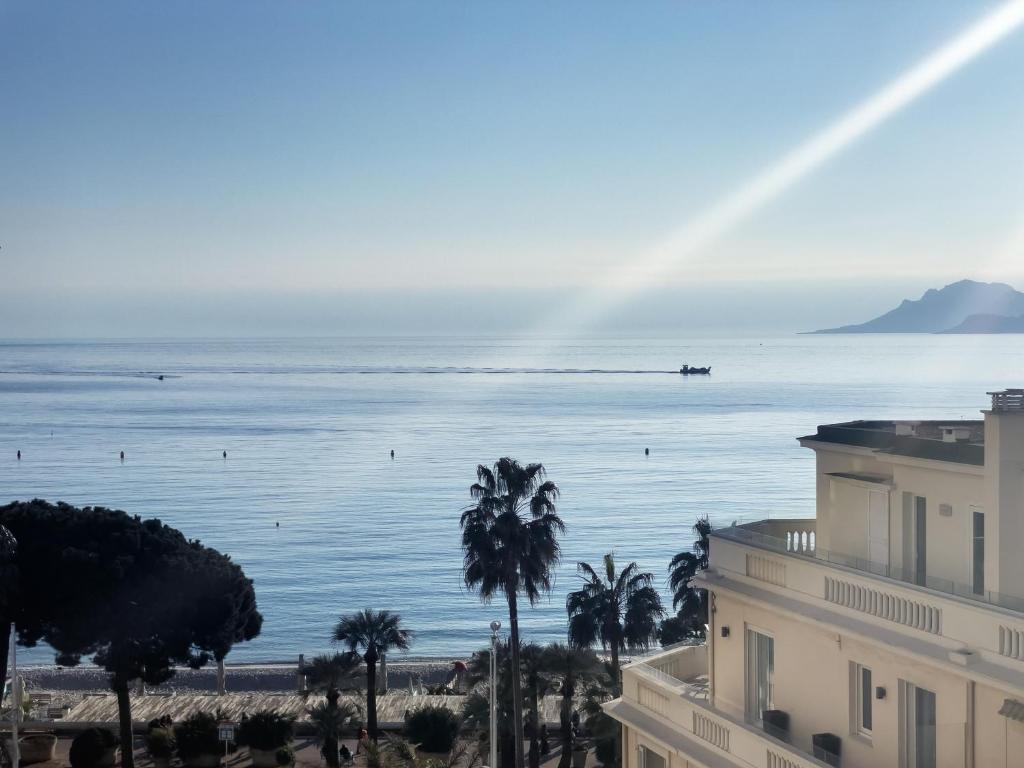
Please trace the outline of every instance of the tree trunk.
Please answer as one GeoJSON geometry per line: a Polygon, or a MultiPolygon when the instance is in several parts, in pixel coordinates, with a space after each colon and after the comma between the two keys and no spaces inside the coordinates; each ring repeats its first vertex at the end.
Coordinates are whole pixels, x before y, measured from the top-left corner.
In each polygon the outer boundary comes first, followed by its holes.
{"type": "MultiPolygon", "coordinates": [[[[339,740],[337,734],[331,734],[324,737],[323,751],[325,760],[329,768],[339,768],[340,763],[339,758],[339,740]]],[[[337,689],[329,688],[326,693],[326,700],[328,709],[332,711],[337,710],[340,693],[337,689]]]]}
{"type": "Polygon", "coordinates": [[[570,768],[572,758],[571,754],[573,745],[572,726],[571,722],[574,687],[563,682],[563,687],[560,714],[560,721],[562,745],[562,751],[557,768],[570,768]]]}
{"type": "Polygon", "coordinates": [[[619,651],[618,644],[614,642],[611,645],[611,662],[612,684],[613,695],[617,697],[621,695],[621,674],[619,664],[619,651]]]}
{"type": "Polygon", "coordinates": [[[376,685],[376,666],[378,658],[377,652],[375,648],[370,648],[363,657],[367,668],[367,726],[369,737],[375,741],[377,740],[377,736],[376,685]]]}
{"type": "Polygon", "coordinates": [[[10,650],[10,622],[4,618],[0,624],[0,655],[0,685],[1,687],[7,676],[10,650]]]}
{"type": "Polygon", "coordinates": [[[520,644],[518,618],[517,599],[516,592],[508,592],[508,600],[510,623],[510,635],[512,670],[512,684],[513,732],[515,759],[515,768],[524,768],[524,732],[522,710],[522,692],[520,662],[520,644]]]}
{"type": "Polygon", "coordinates": [[[514,768],[515,754],[513,739],[512,735],[505,730],[499,736],[499,757],[501,768],[514,768]]]}
{"type": "Polygon", "coordinates": [[[529,736],[530,740],[529,759],[530,768],[539,768],[540,764],[539,719],[539,707],[537,685],[536,680],[531,680],[530,693],[530,715],[529,736]]]}
{"type": "Polygon", "coordinates": [[[112,689],[116,692],[118,712],[121,746],[121,768],[134,768],[134,747],[130,701],[129,696],[129,681],[115,675],[112,681],[112,689]]]}

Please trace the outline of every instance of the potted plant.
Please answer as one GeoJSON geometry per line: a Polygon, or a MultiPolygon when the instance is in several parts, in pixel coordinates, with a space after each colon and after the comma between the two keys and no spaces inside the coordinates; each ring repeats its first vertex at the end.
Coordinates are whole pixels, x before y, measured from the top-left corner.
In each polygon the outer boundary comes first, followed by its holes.
{"type": "Polygon", "coordinates": [[[214,768],[219,765],[222,755],[235,749],[234,744],[228,744],[226,750],[224,743],[219,740],[218,724],[222,718],[217,714],[202,712],[195,712],[174,727],[174,736],[179,756],[185,764],[191,768],[214,768]]]}
{"type": "Polygon", "coordinates": [[[151,727],[146,734],[145,742],[148,752],[153,761],[155,768],[168,768],[174,753],[176,744],[173,729],[168,726],[151,727]]]}
{"type": "Polygon", "coordinates": [[[248,747],[254,768],[272,768],[291,764],[294,757],[289,747],[293,733],[293,718],[279,714],[272,710],[264,710],[242,719],[238,732],[238,743],[248,747]]]}
{"type": "Polygon", "coordinates": [[[80,733],[73,739],[69,754],[69,758],[72,768],[111,768],[116,764],[119,741],[117,736],[109,730],[97,728],[90,728],[80,733]]]}
{"type": "Polygon", "coordinates": [[[57,738],[55,734],[41,731],[26,731],[19,739],[19,749],[21,764],[26,765],[54,760],[57,738]]]}

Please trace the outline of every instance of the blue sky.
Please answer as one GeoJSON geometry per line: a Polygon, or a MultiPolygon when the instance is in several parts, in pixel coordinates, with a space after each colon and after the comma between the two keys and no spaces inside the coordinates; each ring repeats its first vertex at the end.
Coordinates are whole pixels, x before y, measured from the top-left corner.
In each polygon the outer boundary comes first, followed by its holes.
{"type": "MultiPolygon", "coordinates": [[[[589,285],[604,270],[642,251],[896,76],[999,3],[941,1],[573,3],[113,2],[85,3],[6,0],[0,7],[0,268],[0,296],[22,309],[0,317],[10,328],[29,301],[106,302],[144,295],[192,303],[250,296],[281,302],[336,296],[403,296],[427,292],[570,291],[589,285]]],[[[967,276],[999,278],[1024,286],[1024,34],[1019,30],[713,245],[658,288],[714,291],[726,282],[887,285],[877,299],[967,276]]]]}

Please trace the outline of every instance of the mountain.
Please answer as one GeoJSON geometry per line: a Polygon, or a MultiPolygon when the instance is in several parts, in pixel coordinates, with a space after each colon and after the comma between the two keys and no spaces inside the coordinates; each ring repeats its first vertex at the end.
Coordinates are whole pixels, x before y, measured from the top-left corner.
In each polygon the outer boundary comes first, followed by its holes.
{"type": "Polygon", "coordinates": [[[943,332],[976,333],[1011,332],[1003,330],[959,330],[970,317],[971,327],[984,328],[1008,327],[1024,315],[1024,294],[1003,283],[985,283],[968,280],[962,280],[939,289],[928,289],[919,300],[905,300],[896,308],[876,318],[860,324],[816,331],[813,333],[939,333],[943,332]],[[988,316],[989,320],[973,319],[988,316]]]}
{"type": "Polygon", "coordinates": [[[988,314],[976,314],[968,317],[959,325],[940,332],[946,334],[990,334],[1013,333],[1024,333],[1024,316],[1011,316],[988,314]]]}

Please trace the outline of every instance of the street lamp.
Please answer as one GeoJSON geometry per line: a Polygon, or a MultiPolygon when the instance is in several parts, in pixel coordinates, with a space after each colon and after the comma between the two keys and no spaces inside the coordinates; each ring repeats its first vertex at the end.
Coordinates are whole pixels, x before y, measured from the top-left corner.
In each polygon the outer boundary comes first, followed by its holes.
{"type": "Polygon", "coordinates": [[[496,655],[497,651],[498,633],[501,627],[500,621],[495,620],[490,623],[491,635],[490,678],[490,768],[497,768],[497,662],[496,655]]]}

